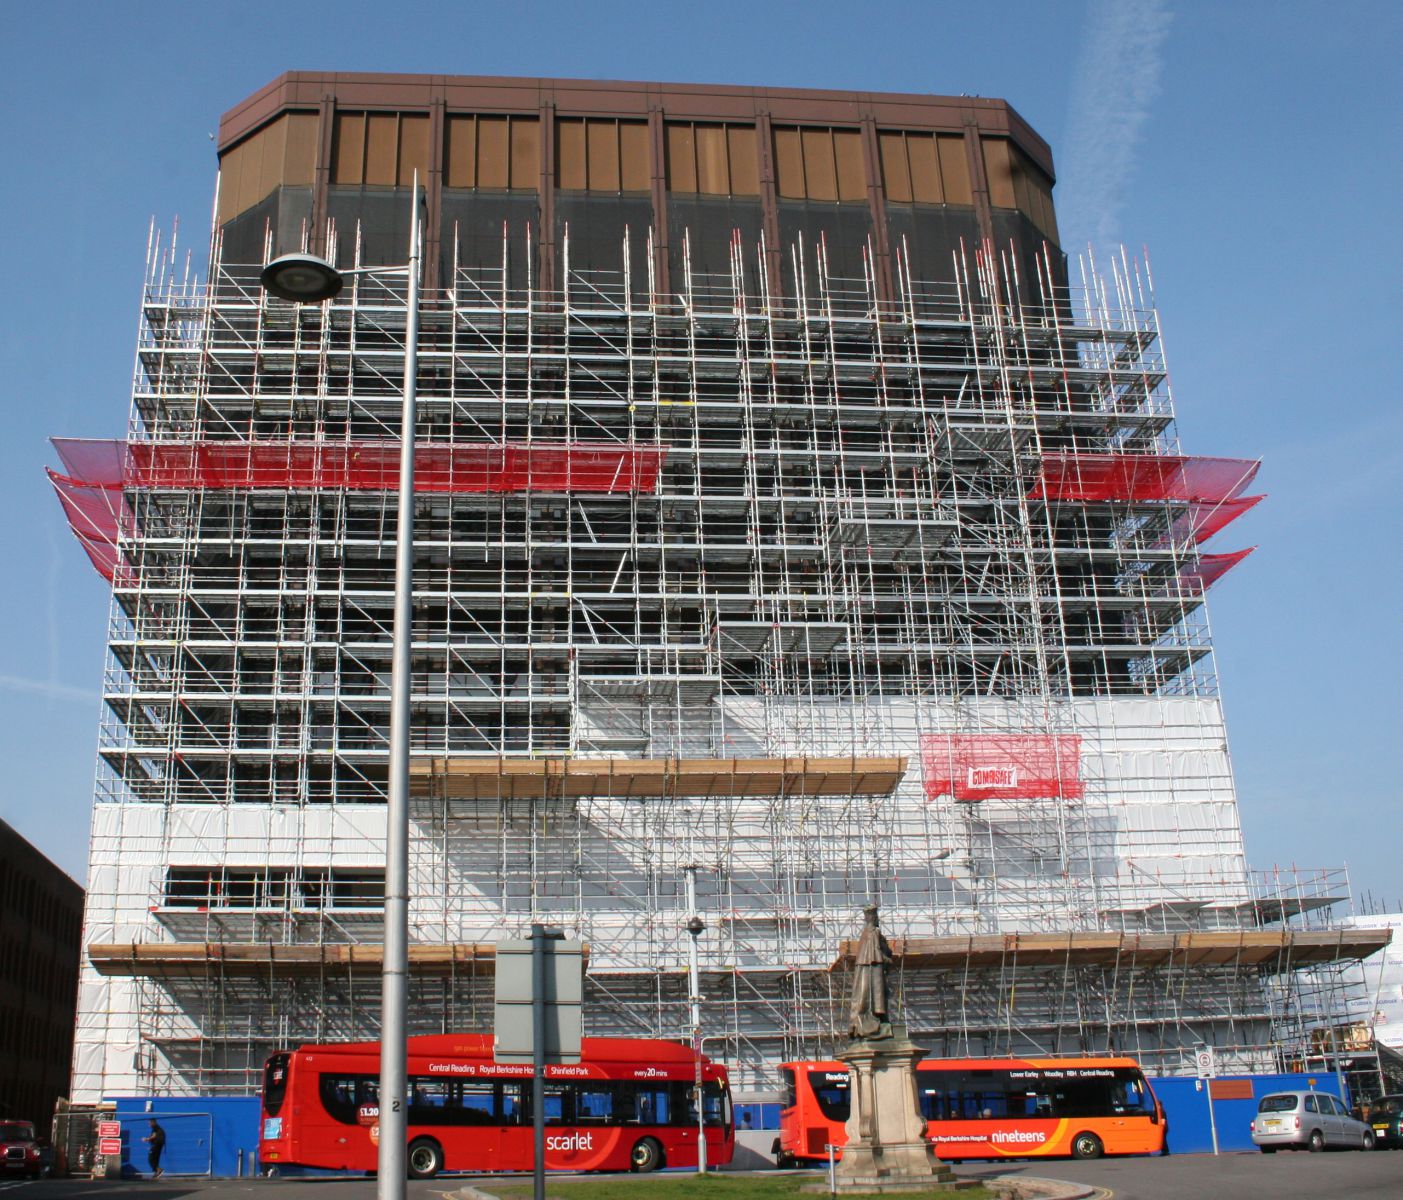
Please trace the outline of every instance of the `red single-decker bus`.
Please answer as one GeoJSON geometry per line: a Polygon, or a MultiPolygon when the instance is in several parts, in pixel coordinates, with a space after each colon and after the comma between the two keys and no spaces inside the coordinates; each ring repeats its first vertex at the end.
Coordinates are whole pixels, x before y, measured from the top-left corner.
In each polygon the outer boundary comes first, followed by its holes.
{"type": "MultiPolygon", "coordinates": [[[[697,1058],[687,1046],[662,1040],[584,1038],[580,1063],[545,1068],[546,1169],[566,1171],[650,1171],[664,1166],[696,1167],[698,1126],[694,1095],[697,1058]]],[[[409,1038],[408,1166],[411,1177],[430,1178],[442,1171],[523,1171],[533,1167],[532,1066],[494,1063],[490,1034],[451,1034],[409,1038]]],[[[273,1175],[293,1167],[372,1172],[377,1166],[379,1045],[373,1042],[302,1046],[270,1057],[264,1071],[260,1157],[262,1170],[273,1175]]],[[[735,1145],[727,1070],[702,1055],[703,1107],[708,1164],[729,1164],[735,1145]]]]}

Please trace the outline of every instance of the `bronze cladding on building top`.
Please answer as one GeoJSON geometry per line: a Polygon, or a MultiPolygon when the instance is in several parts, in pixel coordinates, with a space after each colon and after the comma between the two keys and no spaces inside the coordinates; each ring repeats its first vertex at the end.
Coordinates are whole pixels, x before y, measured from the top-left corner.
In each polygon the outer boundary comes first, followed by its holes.
{"type": "Polygon", "coordinates": [[[750,252],[763,241],[769,295],[793,294],[793,272],[821,252],[832,276],[859,278],[873,271],[881,294],[890,297],[901,246],[915,278],[953,279],[952,255],[987,242],[1008,249],[1031,279],[1046,244],[1056,275],[1062,271],[1051,193],[1054,177],[1050,148],[1006,102],[997,99],[670,84],[447,76],[286,73],[224,115],[219,136],[221,178],[218,214],[226,264],[263,262],[269,231],[274,254],[308,245],[326,253],[328,225],[337,231],[339,260],[350,263],[358,230],[363,264],[402,262],[407,233],[404,194],[416,170],[426,187],[429,285],[445,283],[453,266],[500,266],[506,253],[512,285],[558,289],[567,226],[572,270],[620,269],[625,231],[630,235],[630,283],[661,295],[680,291],[681,272],[730,274],[733,236],[750,252]]]}

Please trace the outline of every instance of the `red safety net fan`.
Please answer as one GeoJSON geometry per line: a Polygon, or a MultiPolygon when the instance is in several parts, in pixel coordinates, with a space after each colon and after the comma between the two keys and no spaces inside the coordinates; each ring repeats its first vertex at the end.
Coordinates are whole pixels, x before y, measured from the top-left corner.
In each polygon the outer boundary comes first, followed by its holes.
{"type": "MultiPolygon", "coordinates": [[[[133,514],[124,496],[138,490],[301,490],[392,491],[398,487],[400,446],[397,441],[334,443],[259,441],[128,442],[111,439],[57,439],[52,439],[66,472],[48,471],[70,525],[98,571],[111,582],[121,564],[118,533],[132,531],[133,514]]],[[[415,493],[462,494],[553,492],[580,494],[646,493],[656,491],[667,446],[571,441],[567,443],[525,443],[419,444],[415,450],[415,493]]]]}

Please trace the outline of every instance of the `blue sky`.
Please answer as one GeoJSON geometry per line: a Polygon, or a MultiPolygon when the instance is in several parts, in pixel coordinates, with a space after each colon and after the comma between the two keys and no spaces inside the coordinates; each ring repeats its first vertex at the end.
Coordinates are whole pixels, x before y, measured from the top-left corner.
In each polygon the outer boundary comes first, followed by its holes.
{"type": "Polygon", "coordinates": [[[1185,450],[1265,459],[1259,482],[1270,498],[1218,538],[1215,549],[1260,544],[1258,552],[1213,589],[1211,610],[1249,855],[1253,865],[1349,866],[1356,891],[1391,901],[1403,896],[1400,766],[1403,424],[1398,364],[1403,263],[1398,237],[1403,7],[1394,3],[882,3],[529,3],[110,3],[12,7],[0,53],[7,186],[0,193],[4,383],[8,435],[1,440],[5,569],[0,575],[0,815],[78,878],[84,873],[109,593],[70,536],[43,474],[50,435],[115,436],[125,429],[143,261],[150,218],[197,247],[207,234],[215,164],[212,135],[222,112],[287,69],[627,78],[987,95],[1007,98],[1054,147],[1064,234],[1150,252],[1185,450]]]}

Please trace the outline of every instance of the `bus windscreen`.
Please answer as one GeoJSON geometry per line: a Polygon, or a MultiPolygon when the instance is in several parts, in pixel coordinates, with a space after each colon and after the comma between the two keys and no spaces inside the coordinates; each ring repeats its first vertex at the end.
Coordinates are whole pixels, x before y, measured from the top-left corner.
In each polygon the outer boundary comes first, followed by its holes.
{"type": "Polygon", "coordinates": [[[807,1076],[815,1099],[823,1116],[831,1121],[846,1122],[850,1114],[849,1073],[843,1072],[814,1071],[807,1076]]]}

